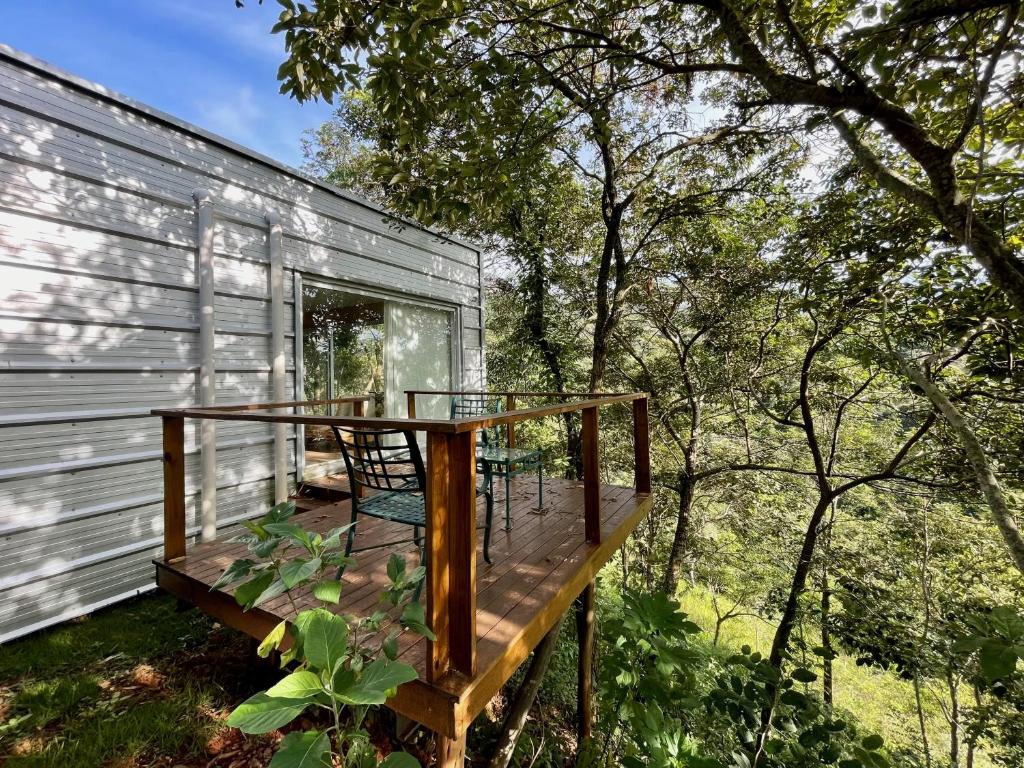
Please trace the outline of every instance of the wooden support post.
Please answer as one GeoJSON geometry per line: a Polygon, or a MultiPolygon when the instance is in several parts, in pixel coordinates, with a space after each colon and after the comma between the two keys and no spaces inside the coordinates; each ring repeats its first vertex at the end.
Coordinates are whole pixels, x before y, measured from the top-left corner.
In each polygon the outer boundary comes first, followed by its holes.
{"type": "MultiPolygon", "coordinates": [[[[505,426],[507,426],[507,442],[510,449],[516,447],[516,442],[515,423],[510,423],[505,426]]],[[[514,394],[510,394],[506,396],[506,403],[505,405],[506,411],[512,411],[516,410],[516,398],[514,394]]]]}
{"type": "Polygon", "coordinates": [[[637,493],[651,493],[651,483],[648,408],[648,398],[644,397],[633,401],[634,457],[635,468],[634,473],[635,477],[634,482],[637,493]]]}
{"type": "Polygon", "coordinates": [[[407,395],[407,417],[410,419],[416,419],[416,394],[409,392],[407,395]]]}
{"type": "Polygon", "coordinates": [[[435,736],[435,768],[463,768],[465,763],[466,741],[466,732],[463,732],[459,737],[451,738],[439,733],[435,736]]]}
{"type": "Polygon", "coordinates": [[[593,715],[592,708],[592,692],[595,614],[595,582],[591,581],[580,595],[576,605],[576,615],[578,646],[578,688],[577,719],[578,741],[579,745],[592,736],[593,715]]]}
{"type": "Polygon", "coordinates": [[[593,544],[599,544],[601,540],[600,497],[598,408],[594,406],[582,409],[582,430],[584,482],[584,500],[585,534],[587,541],[593,544]]]}
{"type": "Polygon", "coordinates": [[[184,419],[180,417],[172,417],[162,416],[163,439],[164,513],[164,560],[170,562],[183,558],[186,552],[185,537],[186,529],[184,443],[184,419]]]}
{"type": "Polygon", "coordinates": [[[475,430],[462,433],[428,433],[426,503],[428,560],[426,613],[428,623],[437,637],[436,641],[428,643],[427,682],[437,681],[453,669],[470,677],[476,674],[476,491],[475,430]]]}

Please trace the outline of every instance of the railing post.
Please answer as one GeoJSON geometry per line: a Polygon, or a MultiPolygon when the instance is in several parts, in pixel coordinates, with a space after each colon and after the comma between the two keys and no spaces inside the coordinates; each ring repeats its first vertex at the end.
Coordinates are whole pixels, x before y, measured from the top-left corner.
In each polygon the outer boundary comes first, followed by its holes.
{"type": "Polygon", "coordinates": [[[633,401],[634,456],[635,474],[634,484],[637,493],[651,493],[650,457],[648,409],[648,398],[644,396],[633,401]]]}
{"type": "Polygon", "coordinates": [[[186,530],[184,444],[184,419],[179,417],[162,416],[163,440],[164,512],[164,560],[170,562],[183,558],[185,554],[185,536],[186,530]]]}
{"type": "Polygon", "coordinates": [[[600,497],[598,408],[593,406],[582,409],[584,492],[585,535],[588,542],[598,544],[601,540],[600,497]]]}
{"type": "Polygon", "coordinates": [[[416,419],[416,395],[412,392],[407,392],[407,417],[410,419],[416,419]]]}
{"type": "Polygon", "coordinates": [[[436,641],[428,643],[427,672],[428,683],[437,680],[453,670],[472,677],[476,672],[476,491],[475,430],[460,433],[427,433],[426,533],[428,550],[426,614],[428,623],[437,637],[436,641]]]}
{"type": "MultiPolygon", "coordinates": [[[[507,442],[510,449],[516,447],[516,443],[515,424],[510,422],[507,426],[507,442]]],[[[506,411],[514,411],[516,408],[516,398],[514,394],[508,394],[506,397],[506,411]]]]}

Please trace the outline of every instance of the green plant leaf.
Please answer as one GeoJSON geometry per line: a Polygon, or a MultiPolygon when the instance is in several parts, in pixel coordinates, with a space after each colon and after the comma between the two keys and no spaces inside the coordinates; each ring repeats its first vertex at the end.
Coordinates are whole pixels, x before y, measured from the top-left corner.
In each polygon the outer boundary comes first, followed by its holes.
{"type": "Polygon", "coordinates": [[[290,674],[269,689],[266,693],[271,697],[290,699],[310,699],[325,691],[319,677],[314,673],[308,670],[300,670],[290,674]]]}
{"type": "Polygon", "coordinates": [[[375,705],[384,704],[390,693],[403,683],[415,680],[418,676],[414,668],[409,665],[387,659],[377,659],[366,666],[359,678],[343,689],[335,689],[335,695],[346,704],[355,705],[375,705]]]}
{"type": "Polygon", "coordinates": [[[880,749],[883,746],[884,742],[883,738],[879,735],[875,734],[871,734],[862,740],[862,744],[865,749],[873,751],[880,749]]]}
{"type": "Polygon", "coordinates": [[[262,658],[268,657],[271,651],[278,648],[285,637],[287,628],[287,621],[282,621],[272,629],[258,646],[257,653],[262,658]]]}
{"type": "Polygon", "coordinates": [[[337,605],[340,601],[342,586],[340,581],[333,579],[327,579],[317,582],[312,587],[312,594],[319,600],[337,605]]]}
{"type": "Polygon", "coordinates": [[[430,640],[436,640],[436,636],[425,623],[425,612],[423,607],[420,603],[412,602],[405,606],[402,613],[400,622],[402,626],[411,631],[430,640]]]}
{"type": "Polygon", "coordinates": [[[802,667],[794,670],[791,676],[796,680],[803,683],[811,683],[817,680],[817,674],[808,669],[802,667]]]}
{"type": "Polygon", "coordinates": [[[344,619],[324,609],[315,609],[307,613],[312,614],[303,628],[303,648],[306,658],[313,666],[333,673],[337,665],[344,656],[347,649],[348,627],[344,619]]]}
{"type": "Polygon", "coordinates": [[[238,587],[235,592],[235,598],[237,603],[247,610],[251,608],[259,597],[270,585],[274,578],[273,572],[267,571],[254,578],[238,587]]]}
{"type": "Polygon", "coordinates": [[[330,764],[330,741],[327,732],[308,731],[288,733],[282,740],[280,746],[270,763],[268,768],[328,768],[330,764]]]}
{"type": "Polygon", "coordinates": [[[321,566],[321,560],[318,558],[313,558],[309,560],[298,559],[290,561],[281,566],[280,571],[281,578],[286,588],[290,589],[316,574],[319,570],[321,566]]]}
{"type": "Polygon", "coordinates": [[[392,752],[379,764],[379,768],[421,768],[421,765],[417,759],[411,755],[405,752],[392,752]]]}
{"type": "Polygon", "coordinates": [[[309,703],[305,700],[283,699],[269,696],[266,692],[259,692],[235,708],[227,720],[227,724],[249,734],[262,734],[276,729],[290,722],[302,712],[309,703]]]}
{"type": "Polygon", "coordinates": [[[242,579],[250,574],[254,565],[257,565],[254,561],[247,559],[240,559],[234,561],[223,573],[211,587],[211,591],[221,588],[226,585],[242,579]]]}

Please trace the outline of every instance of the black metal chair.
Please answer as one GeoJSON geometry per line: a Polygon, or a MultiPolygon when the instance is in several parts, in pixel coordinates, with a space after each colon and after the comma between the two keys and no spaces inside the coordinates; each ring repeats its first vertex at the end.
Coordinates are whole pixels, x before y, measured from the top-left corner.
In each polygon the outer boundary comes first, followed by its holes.
{"type": "MultiPolygon", "coordinates": [[[[507,427],[479,429],[476,450],[478,469],[484,472],[487,488],[493,495],[493,476],[504,477],[505,495],[505,529],[509,532],[512,528],[510,509],[510,482],[513,477],[531,470],[536,470],[538,474],[538,508],[543,510],[543,456],[540,449],[507,448],[507,427]]],[[[502,398],[483,395],[472,395],[451,398],[451,418],[471,418],[500,413],[502,409],[502,398]]]]}
{"type": "MultiPolygon", "coordinates": [[[[412,541],[421,551],[421,562],[426,561],[421,529],[426,527],[425,493],[426,487],[425,467],[415,433],[409,430],[386,429],[378,430],[334,426],[332,429],[344,459],[351,489],[351,526],[348,532],[345,554],[404,544],[409,540],[392,541],[354,549],[358,516],[364,515],[412,526],[414,531],[412,541]]],[[[484,532],[484,560],[490,564],[489,550],[493,511],[493,496],[490,489],[491,479],[485,476],[483,489],[477,488],[477,495],[485,496],[486,508],[484,532]]]]}

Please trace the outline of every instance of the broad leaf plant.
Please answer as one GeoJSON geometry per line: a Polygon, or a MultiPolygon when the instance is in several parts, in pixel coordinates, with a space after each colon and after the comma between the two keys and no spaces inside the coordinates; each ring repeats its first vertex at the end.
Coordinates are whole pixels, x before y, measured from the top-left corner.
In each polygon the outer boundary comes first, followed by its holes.
{"type": "MultiPolygon", "coordinates": [[[[280,650],[281,666],[290,670],[288,675],[266,691],[257,693],[234,709],[226,723],[248,734],[264,734],[287,725],[308,710],[326,710],[332,724],[324,730],[292,731],[283,738],[269,768],[319,768],[339,764],[348,768],[377,767],[376,752],[365,726],[367,713],[383,704],[403,684],[418,678],[413,667],[398,660],[398,639],[403,630],[434,640],[417,597],[426,572],[422,565],[408,571],[404,557],[393,553],[386,567],[390,585],[382,592],[379,609],[366,616],[334,612],[331,607],[340,604],[342,589],[341,573],[355,561],[343,554],[343,538],[351,525],[339,527],[322,534],[306,530],[290,520],[295,513],[294,502],[286,502],[273,506],[260,520],[242,522],[249,531],[233,540],[246,543],[251,556],[235,560],[211,588],[217,590],[236,583],[235,600],[247,611],[284,594],[290,603],[292,616],[280,622],[257,647],[261,658],[280,650]],[[296,597],[308,593],[319,606],[300,610],[296,597]]],[[[386,768],[418,768],[419,762],[406,752],[394,752],[378,764],[386,768]]]]}

